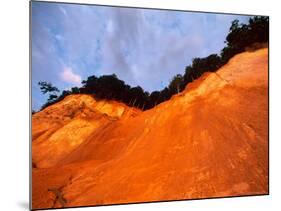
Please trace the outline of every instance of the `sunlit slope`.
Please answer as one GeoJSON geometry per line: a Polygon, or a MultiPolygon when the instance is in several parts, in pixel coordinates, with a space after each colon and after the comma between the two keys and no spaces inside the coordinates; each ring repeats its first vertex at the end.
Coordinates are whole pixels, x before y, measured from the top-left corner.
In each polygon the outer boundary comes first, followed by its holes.
{"type": "MultiPolygon", "coordinates": [[[[268,65],[268,49],[262,49],[254,52],[248,52],[237,55],[231,59],[229,63],[215,73],[207,73],[186,87],[185,91],[150,110],[125,118],[119,118],[108,125],[98,129],[85,139],[73,150],[55,163],[46,155],[42,157],[41,166],[47,166],[56,163],[52,168],[33,170],[33,207],[57,207],[136,202],[214,197],[238,195],[264,194],[268,192],[268,65]],[[59,190],[65,202],[57,201],[53,192],[47,190],[54,187],[59,190]]],[[[56,144],[64,146],[64,142],[59,139],[56,144]]],[[[49,153],[53,153],[53,148],[49,147],[49,153]]],[[[93,114],[95,121],[101,122],[93,114]]],[[[46,146],[51,145],[46,140],[46,146]]]]}
{"type": "Polygon", "coordinates": [[[140,111],[136,109],[128,107],[122,103],[101,101],[96,101],[92,96],[86,95],[72,95],[66,97],[63,101],[48,107],[42,111],[35,114],[32,118],[32,156],[33,164],[37,167],[44,168],[56,165],[75,149],[92,137],[94,134],[99,133],[111,124],[120,118],[126,119],[138,114],[140,111]]]}

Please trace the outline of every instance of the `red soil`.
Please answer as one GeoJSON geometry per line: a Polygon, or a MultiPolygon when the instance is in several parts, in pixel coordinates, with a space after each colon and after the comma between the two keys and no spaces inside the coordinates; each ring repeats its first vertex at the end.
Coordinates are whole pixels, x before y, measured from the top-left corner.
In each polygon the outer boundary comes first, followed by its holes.
{"type": "Polygon", "coordinates": [[[96,101],[91,96],[83,95],[75,95],[69,96],[62,101],[43,110],[32,117],[32,158],[34,166],[32,173],[32,208],[66,207],[137,202],[217,197],[259,194],[268,194],[268,48],[253,52],[248,52],[237,55],[231,59],[229,63],[214,73],[207,73],[186,87],[184,91],[150,110],[144,112],[113,101],[96,101]]]}

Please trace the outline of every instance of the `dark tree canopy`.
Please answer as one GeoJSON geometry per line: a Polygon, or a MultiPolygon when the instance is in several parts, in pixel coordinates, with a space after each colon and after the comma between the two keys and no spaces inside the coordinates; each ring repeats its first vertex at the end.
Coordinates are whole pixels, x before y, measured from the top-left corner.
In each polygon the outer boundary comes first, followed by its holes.
{"type": "Polygon", "coordinates": [[[175,94],[180,92],[181,90],[182,92],[182,86],[181,86],[183,82],[183,76],[180,74],[176,74],[178,75],[174,76],[172,80],[171,80],[169,85],[168,86],[169,91],[170,89],[171,94],[175,94]]]}
{"type": "Polygon", "coordinates": [[[40,85],[40,90],[41,90],[43,94],[55,92],[59,92],[59,89],[51,84],[51,83],[46,82],[42,81],[38,82],[39,87],[40,85]]]}
{"type": "Polygon", "coordinates": [[[265,16],[256,16],[254,17],[249,19],[249,23],[247,24],[240,24],[238,20],[234,20],[231,25],[230,30],[226,38],[226,47],[223,48],[221,52],[221,56],[222,64],[225,64],[232,57],[236,54],[245,51],[246,47],[248,47],[256,43],[263,43],[268,42],[269,38],[269,18],[265,16]]]}
{"type": "Polygon", "coordinates": [[[45,94],[49,93],[49,96],[46,103],[41,107],[44,108],[56,102],[58,98],[57,92],[58,93],[59,93],[59,89],[51,84],[51,83],[46,82],[42,81],[38,82],[38,84],[42,93],[45,94]]]}
{"type": "Polygon", "coordinates": [[[43,94],[49,93],[49,97],[46,104],[43,105],[42,109],[50,105],[63,99],[68,95],[81,93],[94,95],[98,99],[104,99],[121,101],[129,106],[136,107],[143,110],[150,109],[158,104],[170,99],[173,95],[182,91],[186,86],[189,83],[200,77],[204,72],[213,72],[219,69],[223,65],[227,63],[231,57],[238,53],[245,51],[246,48],[258,43],[267,43],[269,39],[269,17],[257,16],[250,18],[248,24],[240,24],[238,20],[232,21],[226,40],[226,46],[221,50],[220,55],[216,54],[212,54],[203,58],[194,58],[191,64],[186,67],[183,75],[178,74],[173,77],[167,87],[161,90],[150,93],[144,91],[140,86],[132,87],[121,80],[114,74],[97,77],[93,75],[82,81],[82,87],[73,87],[70,91],[66,90],[63,91],[60,96],[56,94],[60,91],[50,83],[44,82],[40,82],[38,83],[43,94]]]}

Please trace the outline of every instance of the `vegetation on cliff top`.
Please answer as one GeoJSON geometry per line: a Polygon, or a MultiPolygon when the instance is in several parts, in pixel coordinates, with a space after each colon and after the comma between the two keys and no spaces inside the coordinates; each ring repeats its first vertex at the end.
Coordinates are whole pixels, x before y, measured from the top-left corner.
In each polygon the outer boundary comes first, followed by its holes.
{"type": "Polygon", "coordinates": [[[212,54],[204,58],[195,58],[192,60],[192,64],[187,66],[183,75],[179,74],[173,77],[168,86],[159,91],[154,91],[150,93],[145,91],[140,86],[132,87],[121,80],[114,74],[97,77],[93,75],[82,81],[82,87],[74,87],[69,90],[65,90],[58,96],[59,90],[50,83],[44,82],[40,82],[38,83],[43,94],[49,94],[48,101],[42,106],[42,110],[46,107],[62,100],[66,96],[72,94],[89,94],[93,95],[98,99],[104,99],[121,101],[129,106],[132,106],[144,110],[150,109],[158,104],[170,99],[175,94],[179,93],[185,88],[187,84],[200,77],[205,72],[212,72],[218,70],[223,65],[227,63],[231,57],[246,50],[249,47],[254,46],[258,47],[257,43],[267,43],[269,39],[269,18],[264,16],[256,16],[249,19],[248,24],[240,24],[238,20],[234,20],[232,23],[225,41],[226,45],[221,51],[220,55],[212,54]]]}

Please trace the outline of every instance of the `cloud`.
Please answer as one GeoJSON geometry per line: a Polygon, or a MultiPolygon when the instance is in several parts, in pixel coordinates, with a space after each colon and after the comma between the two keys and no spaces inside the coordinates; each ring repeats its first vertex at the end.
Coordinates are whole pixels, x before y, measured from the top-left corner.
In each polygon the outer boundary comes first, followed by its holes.
{"type": "Polygon", "coordinates": [[[67,12],[66,11],[63,7],[59,7],[59,10],[66,16],[67,16],[67,12]]]}
{"type": "Polygon", "coordinates": [[[81,85],[81,76],[72,72],[74,71],[71,68],[67,67],[66,67],[60,75],[61,79],[65,82],[70,83],[74,85],[81,85]]]}
{"type": "MultiPolygon", "coordinates": [[[[72,4],[37,2],[32,2],[32,81],[35,85],[42,80],[51,82],[61,90],[67,89],[72,85],[79,85],[81,80],[93,75],[97,76],[114,73],[121,79],[132,86],[140,85],[147,91],[159,90],[165,87],[174,75],[184,72],[185,66],[189,65],[194,57],[203,57],[213,53],[218,53],[223,48],[225,38],[232,20],[237,18],[245,22],[249,17],[242,16],[187,12],[141,9],[95,6],[72,4]]],[[[36,108],[39,102],[45,103],[46,97],[41,94],[39,87],[32,89],[32,96],[37,99],[36,108]]]]}
{"type": "Polygon", "coordinates": [[[200,31],[201,26],[198,23],[202,22],[199,17],[193,14],[186,13],[182,14],[177,12],[157,11],[134,9],[116,8],[106,11],[106,16],[111,19],[107,24],[107,30],[102,38],[101,54],[102,60],[100,70],[101,74],[108,74],[115,73],[120,78],[133,86],[139,85],[148,91],[160,90],[166,85],[175,74],[179,73],[183,73],[186,65],[190,62],[193,57],[202,55],[202,50],[205,46],[204,32],[200,31]],[[194,17],[199,20],[194,21],[194,17]],[[113,28],[114,25],[114,30],[108,30],[113,28]]]}

